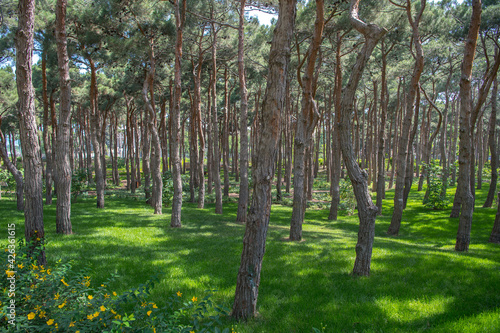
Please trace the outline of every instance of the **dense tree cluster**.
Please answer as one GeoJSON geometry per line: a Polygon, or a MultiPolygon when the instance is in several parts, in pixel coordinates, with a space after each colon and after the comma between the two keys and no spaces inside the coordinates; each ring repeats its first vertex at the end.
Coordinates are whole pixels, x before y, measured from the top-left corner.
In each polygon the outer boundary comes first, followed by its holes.
{"type": "MultiPolygon", "coordinates": [[[[289,240],[300,241],[307,202],[312,199],[314,180],[322,170],[330,183],[331,206],[329,219],[337,220],[341,178],[349,177],[355,195],[360,224],[353,274],[369,275],[376,216],[381,213],[385,189],[395,188],[394,209],[388,235],[396,235],[404,225],[404,211],[410,188],[418,180],[418,191],[426,189],[425,202],[438,209],[446,199],[446,188],[457,185],[451,217],[459,217],[456,251],[468,251],[474,204],[474,189],[482,186],[485,167],[491,169],[490,188],[484,207],[492,207],[497,185],[499,134],[497,121],[498,71],[500,64],[500,3],[496,1],[444,1],[436,2],[401,0],[375,1],[306,1],[282,0],[277,4],[228,0],[189,2],[185,0],[158,1],[110,0],[82,1],[51,0],[39,1],[25,0],[3,2],[0,11],[0,154],[4,165],[17,181],[18,209],[26,212],[26,240],[43,235],[42,178],[45,182],[45,205],[52,205],[52,196],[57,192],[57,233],[71,234],[71,174],[82,173],[87,183],[95,185],[98,208],[105,208],[106,185],[121,186],[119,164],[125,164],[124,187],[133,193],[140,187],[155,214],[163,214],[165,175],[172,181],[173,191],[170,226],[182,227],[183,174],[189,174],[189,194],[183,198],[203,208],[208,194],[214,193],[216,214],[223,214],[223,198],[229,196],[230,176],[240,183],[237,220],[247,224],[232,316],[245,319],[255,314],[259,282],[274,185],[280,201],[283,190],[294,195],[289,240]],[[249,14],[249,9],[277,14],[271,26],[262,25],[249,14]],[[24,178],[17,161],[19,146],[15,142],[21,142],[24,178]],[[376,203],[372,202],[371,191],[376,193],[376,203]]],[[[491,241],[500,243],[500,212],[492,230],[491,241]]]]}

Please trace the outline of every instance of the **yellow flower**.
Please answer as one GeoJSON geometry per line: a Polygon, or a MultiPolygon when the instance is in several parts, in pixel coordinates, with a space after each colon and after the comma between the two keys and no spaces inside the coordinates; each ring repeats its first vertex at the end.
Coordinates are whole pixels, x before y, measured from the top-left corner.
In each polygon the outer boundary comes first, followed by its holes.
{"type": "Polygon", "coordinates": [[[63,277],[60,281],[66,286],[70,286],[64,281],[64,279],[63,277]]]}
{"type": "Polygon", "coordinates": [[[158,309],[157,305],[154,303],[153,304],[153,308],[158,309]]]}
{"type": "Polygon", "coordinates": [[[58,329],[58,325],[59,324],[55,323],[55,328],[58,329]]]}
{"type": "Polygon", "coordinates": [[[73,325],[77,322],[76,321],[72,321],[71,323],[70,321],[69,327],[73,327],[76,325],[73,325]]]}
{"type": "Polygon", "coordinates": [[[104,312],[106,309],[102,304],[100,308],[101,312],[104,312]]]}
{"type": "Polygon", "coordinates": [[[41,311],[39,315],[40,318],[44,318],[46,313],[45,311],[41,311]]]}
{"type": "Polygon", "coordinates": [[[31,295],[27,295],[23,298],[26,300],[30,300],[31,299],[31,295]]]}
{"type": "Polygon", "coordinates": [[[191,300],[194,302],[198,301],[197,300],[197,297],[193,297],[191,300]]]}
{"type": "Polygon", "coordinates": [[[147,314],[149,317],[152,312],[151,310],[147,312],[147,314]]]}
{"type": "Polygon", "coordinates": [[[93,314],[94,318],[98,317],[100,313],[98,312],[100,311],[97,311],[93,314]]]}
{"type": "Polygon", "coordinates": [[[13,271],[7,270],[5,271],[7,276],[10,277],[14,276],[15,274],[15,272],[13,271]]]}
{"type": "Polygon", "coordinates": [[[34,319],[36,315],[34,314],[36,313],[30,312],[27,317],[28,317],[28,320],[30,320],[34,319]]]}
{"type": "Polygon", "coordinates": [[[66,305],[66,301],[65,301],[57,307],[62,308],[66,305]]]}
{"type": "Polygon", "coordinates": [[[35,239],[38,241],[40,241],[40,238],[35,239]]]}
{"type": "Polygon", "coordinates": [[[113,309],[109,310],[114,314],[116,315],[117,314],[113,309]]]}
{"type": "Polygon", "coordinates": [[[112,291],[113,296],[117,296],[117,293],[113,291],[113,293],[112,291]]]}
{"type": "Polygon", "coordinates": [[[86,287],[89,287],[90,286],[90,282],[88,281],[86,281],[85,284],[86,287]]]}
{"type": "Polygon", "coordinates": [[[178,298],[179,297],[183,296],[182,295],[182,294],[179,290],[177,293],[178,298]]]}
{"type": "Polygon", "coordinates": [[[46,325],[50,325],[49,326],[53,324],[54,322],[54,320],[53,319],[49,319],[46,323],[48,324],[46,325]]]}
{"type": "Polygon", "coordinates": [[[195,331],[190,331],[190,333],[195,333],[195,331]]]}
{"type": "Polygon", "coordinates": [[[58,300],[60,296],[58,292],[55,296],[54,294],[54,299],[57,300],[58,300]]]}
{"type": "Polygon", "coordinates": [[[19,269],[25,268],[24,267],[24,266],[22,263],[17,265],[19,269]]]}
{"type": "Polygon", "coordinates": [[[92,314],[88,315],[87,314],[87,319],[92,320],[94,318],[92,314]]]}
{"type": "Polygon", "coordinates": [[[41,306],[40,305],[36,305],[38,306],[35,306],[35,309],[37,312],[41,310],[41,306]]]}
{"type": "Polygon", "coordinates": [[[103,284],[101,284],[101,287],[105,287],[105,285],[103,284]]]}
{"type": "Polygon", "coordinates": [[[115,317],[115,319],[121,319],[121,315],[117,314],[115,317]]]}
{"type": "Polygon", "coordinates": [[[146,307],[147,303],[146,302],[142,302],[141,306],[144,307],[146,307]]]}
{"type": "Polygon", "coordinates": [[[34,264],[30,264],[32,265],[32,269],[35,270],[39,269],[37,268],[39,267],[34,264]]]}
{"type": "Polygon", "coordinates": [[[90,276],[83,277],[87,280],[90,280],[91,279],[90,276]]]}
{"type": "Polygon", "coordinates": [[[91,300],[93,299],[93,296],[92,295],[88,295],[88,299],[91,300]]]}
{"type": "Polygon", "coordinates": [[[51,275],[51,269],[47,269],[46,273],[49,275],[51,275]]]}
{"type": "Polygon", "coordinates": [[[106,299],[110,297],[111,296],[106,293],[104,296],[106,299]]]}

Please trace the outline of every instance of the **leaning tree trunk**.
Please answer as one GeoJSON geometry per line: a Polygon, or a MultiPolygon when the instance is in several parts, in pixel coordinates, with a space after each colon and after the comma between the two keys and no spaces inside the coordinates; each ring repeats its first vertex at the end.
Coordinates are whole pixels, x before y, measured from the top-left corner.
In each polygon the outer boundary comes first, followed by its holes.
{"type": "Polygon", "coordinates": [[[173,106],[170,117],[172,122],[171,125],[171,136],[172,148],[171,153],[172,157],[172,175],[174,191],[172,204],[171,227],[181,227],[182,189],[181,168],[180,151],[179,151],[181,140],[180,134],[181,130],[180,117],[181,87],[181,63],[182,55],[183,29],[185,18],[186,4],[186,0],[181,0],[174,0],[174,6],[176,26],[175,60],[174,73],[174,91],[173,106]],[[182,5],[178,2],[182,1],[182,5]]]}
{"type": "Polygon", "coordinates": [[[56,233],[67,234],[72,234],[71,213],[71,189],[72,173],[70,159],[70,144],[71,118],[71,88],[69,70],[69,59],[67,49],[66,24],[66,14],[67,0],[58,0],[56,10],[56,33],[58,64],[60,91],[60,101],[59,120],[57,138],[56,163],[57,173],[58,178],[56,183],[57,189],[56,233]]]}
{"type": "Polygon", "coordinates": [[[264,253],[272,199],[271,188],[276,164],[275,162],[280,134],[281,117],[285,106],[288,67],[290,59],[290,46],[294,30],[296,6],[296,0],[279,0],[279,15],[271,44],[269,56],[269,68],[266,91],[262,108],[261,118],[262,123],[259,137],[258,152],[253,169],[253,197],[247,220],[240,266],[238,273],[235,295],[231,316],[237,319],[249,319],[257,314],[257,302],[262,264],[264,253]]]}
{"type": "MultiPolygon", "coordinates": [[[[32,59],[34,40],[35,0],[19,0],[18,11],[18,28],[15,41],[16,47],[16,80],[18,96],[18,111],[25,180],[25,208],[24,212],[25,218],[25,239],[27,243],[33,242],[34,246],[39,246],[45,236],[43,220],[42,175],[42,166],[35,114],[35,93],[32,82],[32,59]]],[[[46,265],[46,258],[43,247],[37,261],[38,265],[46,265]]]]}
{"type": "Polygon", "coordinates": [[[373,24],[367,24],[358,18],[360,0],[351,0],[350,9],[350,20],[355,29],[364,36],[365,42],[361,51],[359,52],[348,82],[342,93],[340,112],[340,122],[337,123],[336,127],[339,132],[341,148],[344,162],[350,179],[352,184],[357,203],[358,213],[360,224],[356,249],[356,257],[353,272],[354,275],[363,275],[368,276],[370,272],[371,257],[374,237],[375,233],[375,220],[378,209],[373,203],[368,190],[367,173],[359,167],[353,149],[351,134],[350,118],[355,109],[354,106],[355,94],[363,73],[365,67],[378,41],[386,34],[387,30],[381,28],[373,24]]]}
{"type": "MultiPolygon", "coordinates": [[[[307,53],[307,63],[304,77],[301,80],[300,73],[300,65],[297,72],[299,84],[302,88],[302,108],[297,120],[297,127],[294,145],[295,149],[294,162],[294,196],[289,239],[293,241],[300,241],[302,238],[302,226],[305,214],[307,200],[305,188],[306,174],[306,159],[309,159],[311,153],[313,148],[312,141],[314,130],[320,117],[315,99],[315,79],[314,72],[322,38],[324,23],[324,4],[323,0],[316,0],[316,16],[315,27],[313,37],[307,53]],[[309,150],[309,154],[305,152],[309,150]]],[[[308,163],[310,169],[312,167],[311,163],[308,163]]]]}
{"type": "Polygon", "coordinates": [[[240,165],[240,184],[236,222],[246,222],[247,218],[247,214],[249,197],[248,163],[248,130],[247,126],[248,120],[248,94],[246,85],[246,81],[244,59],[244,19],[245,0],[241,0],[240,4],[238,38],[238,69],[240,92],[241,97],[240,106],[240,157],[239,161],[240,165]]]}

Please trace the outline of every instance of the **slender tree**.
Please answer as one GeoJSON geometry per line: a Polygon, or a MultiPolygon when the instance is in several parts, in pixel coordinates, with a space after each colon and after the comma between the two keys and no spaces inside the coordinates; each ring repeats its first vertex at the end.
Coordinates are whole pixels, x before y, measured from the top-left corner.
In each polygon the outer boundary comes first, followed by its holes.
{"type": "Polygon", "coordinates": [[[276,165],[276,157],[280,134],[281,118],[285,105],[288,69],[290,58],[290,46],[294,31],[296,8],[296,0],[279,0],[279,15],[274,32],[269,55],[269,70],[265,95],[260,116],[261,124],[258,147],[258,151],[253,168],[253,194],[246,225],[240,267],[238,272],[234,303],[232,309],[232,317],[245,320],[255,316],[257,312],[257,302],[263,258],[265,251],[265,246],[271,206],[271,187],[276,165]]]}
{"type": "Polygon", "coordinates": [[[343,159],[350,179],[352,184],[357,203],[358,215],[360,222],[360,226],[358,234],[358,241],[356,247],[356,257],[353,272],[354,275],[370,275],[371,256],[375,231],[375,220],[378,209],[373,203],[368,190],[368,174],[360,168],[355,156],[352,143],[350,118],[354,111],[354,103],[356,91],[366,65],[378,41],[386,34],[387,30],[380,27],[374,24],[367,24],[359,18],[359,6],[360,0],[351,0],[349,16],[352,26],[360,33],[364,36],[365,40],[364,46],[358,55],[347,84],[343,90],[340,109],[340,121],[336,125],[339,132],[340,143],[343,159]]]}
{"type": "Polygon", "coordinates": [[[57,198],[56,221],[56,229],[57,233],[68,234],[72,234],[71,213],[71,191],[72,171],[70,161],[70,148],[71,116],[71,87],[69,71],[69,60],[67,48],[66,17],[67,0],[58,0],[56,8],[56,34],[59,78],[60,86],[59,120],[57,138],[56,162],[57,174],[57,198]]]}
{"type": "Polygon", "coordinates": [[[186,0],[173,0],[176,28],[175,58],[174,73],[174,87],[173,106],[170,117],[172,121],[171,129],[172,155],[172,173],[174,192],[172,204],[171,227],[181,227],[182,189],[180,150],[181,136],[180,110],[181,96],[181,62],[182,56],[183,30],[185,18],[186,6],[186,0]]]}

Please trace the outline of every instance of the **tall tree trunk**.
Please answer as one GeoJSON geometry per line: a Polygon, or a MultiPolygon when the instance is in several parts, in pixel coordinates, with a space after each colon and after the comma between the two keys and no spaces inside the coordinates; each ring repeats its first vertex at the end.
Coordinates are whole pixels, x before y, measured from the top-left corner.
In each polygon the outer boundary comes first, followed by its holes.
{"type": "Polygon", "coordinates": [[[220,166],[219,131],[217,111],[217,93],[216,89],[217,75],[217,30],[214,23],[212,23],[213,40],[212,45],[212,74],[211,85],[212,83],[211,94],[212,100],[211,111],[212,133],[213,137],[212,141],[213,145],[213,154],[212,173],[215,186],[215,200],[216,198],[215,211],[216,214],[222,214],[222,191],[220,175],[220,166]]]}
{"type": "Polygon", "coordinates": [[[59,120],[57,138],[56,163],[58,180],[57,181],[57,198],[56,221],[56,232],[63,234],[72,234],[71,213],[71,189],[72,173],[70,159],[70,148],[71,114],[71,88],[69,70],[69,59],[67,49],[66,24],[66,14],[67,0],[58,0],[56,8],[56,33],[58,64],[60,91],[60,101],[59,120]]]}
{"type": "Polygon", "coordinates": [[[353,272],[354,275],[363,275],[368,276],[370,272],[371,257],[375,230],[375,220],[378,208],[374,205],[368,192],[367,175],[366,171],[360,169],[359,165],[356,160],[352,144],[350,119],[354,109],[355,94],[360,81],[365,67],[378,41],[386,34],[387,30],[381,28],[373,24],[369,25],[359,19],[359,0],[351,0],[350,9],[350,21],[354,28],[364,36],[365,42],[361,51],[359,52],[348,82],[342,93],[340,122],[337,123],[337,127],[340,137],[340,144],[345,165],[352,184],[357,203],[360,226],[358,234],[358,239],[356,247],[356,257],[353,272]]]}
{"type": "Polygon", "coordinates": [[[455,251],[468,251],[470,240],[470,234],[474,204],[474,187],[472,182],[474,166],[474,159],[473,136],[475,125],[478,119],[482,106],[486,99],[496,74],[500,66],[500,57],[497,51],[496,55],[494,65],[489,68],[484,76],[484,80],[479,90],[476,105],[472,108],[472,98],[471,83],[472,69],[474,57],[481,17],[481,0],[474,0],[472,15],[468,36],[466,40],[460,85],[460,130],[459,163],[459,181],[456,189],[461,188],[461,193],[459,193],[461,201],[461,208],[455,251]]]}
{"type": "Polygon", "coordinates": [[[240,153],[239,157],[240,177],[240,184],[236,222],[247,222],[247,216],[249,197],[248,162],[248,94],[246,84],[246,80],[244,58],[244,19],[245,0],[241,0],[240,3],[239,18],[238,41],[238,70],[240,93],[241,98],[240,105],[240,153]]]}
{"type": "Polygon", "coordinates": [[[96,181],[97,203],[97,208],[104,208],[104,197],[105,185],[101,155],[101,144],[99,138],[101,131],[101,117],[99,113],[97,101],[97,87],[96,68],[92,59],[89,56],[88,60],[90,65],[91,71],[90,96],[91,112],[91,130],[92,142],[94,150],[94,155],[95,177],[96,181]]]}
{"type": "Polygon", "coordinates": [[[163,183],[161,171],[161,152],[160,139],[156,124],[156,114],[154,106],[154,101],[153,86],[154,82],[155,66],[153,49],[153,45],[150,45],[150,69],[147,73],[144,82],[142,92],[143,99],[146,106],[146,112],[150,115],[144,119],[148,119],[146,132],[150,132],[152,136],[151,149],[151,165],[152,187],[151,197],[149,203],[154,209],[154,214],[162,215],[162,197],[163,183]],[[151,99],[148,98],[148,92],[151,96],[151,99]]]}
{"type": "MultiPolygon", "coordinates": [[[[341,159],[340,134],[337,127],[333,126],[332,130],[333,134],[332,139],[332,152],[331,156],[332,160],[331,165],[331,194],[332,198],[328,220],[337,220],[338,214],[338,206],[340,202],[340,189],[341,167],[341,159]]],[[[341,122],[341,109],[342,87],[341,49],[343,35],[337,33],[336,65],[335,74],[335,88],[334,92],[335,96],[335,113],[334,124],[341,122]]],[[[332,97],[331,95],[329,99],[331,101],[332,97]]],[[[331,109],[331,104],[328,108],[331,109]]]]}
{"type": "Polygon", "coordinates": [[[382,200],[385,196],[385,134],[386,120],[388,101],[388,92],[386,75],[387,69],[387,56],[393,47],[386,51],[384,41],[382,39],[381,44],[382,60],[380,105],[381,110],[379,134],[378,157],[378,161],[377,197],[376,204],[378,211],[378,215],[382,214],[382,200]]]}
{"type": "Polygon", "coordinates": [[[498,82],[497,75],[494,80],[491,98],[491,111],[489,123],[488,128],[488,142],[490,150],[491,156],[491,177],[488,194],[485,202],[483,206],[484,208],[493,206],[492,205],[495,194],[497,184],[498,174],[498,154],[496,144],[495,136],[497,108],[498,82]]]}
{"type": "Polygon", "coordinates": [[[473,63],[477,42],[478,34],[481,18],[481,0],[473,0],[472,9],[472,15],[467,38],[465,43],[464,56],[461,68],[460,91],[460,117],[459,166],[457,192],[460,187],[459,195],[461,203],[461,209],[455,249],[457,251],[467,251],[470,243],[470,233],[474,203],[474,199],[470,185],[470,174],[471,162],[473,158],[471,154],[472,144],[472,131],[471,127],[472,105],[472,99],[471,82],[473,63]]]}
{"type": "Polygon", "coordinates": [[[263,257],[265,252],[265,245],[271,206],[271,187],[276,165],[275,161],[280,134],[281,116],[285,103],[288,69],[290,54],[290,46],[294,31],[296,0],[279,0],[279,15],[274,32],[269,55],[269,71],[265,96],[262,108],[262,124],[260,133],[256,163],[253,167],[253,197],[247,220],[240,267],[238,272],[235,296],[231,316],[237,319],[247,319],[253,317],[257,314],[257,302],[263,257]]]}
{"type": "Polygon", "coordinates": [[[426,5],[426,0],[421,0],[421,8],[415,19],[412,16],[411,9],[412,5],[410,0],[406,0],[406,10],[408,19],[412,28],[412,38],[415,49],[415,63],[406,103],[405,113],[398,149],[396,175],[396,186],[394,196],[394,209],[390,226],[387,233],[390,235],[398,235],[401,223],[404,206],[404,190],[406,174],[408,150],[411,148],[409,144],[410,142],[409,138],[412,119],[415,107],[415,101],[418,89],[418,84],[423,70],[424,58],[421,40],[420,41],[419,28],[420,20],[426,5]]]}
{"type": "Polygon", "coordinates": [[[316,17],[314,33],[307,54],[307,62],[304,77],[301,79],[300,70],[300,65],[297,71],[297,78],[302,89],[302,108],[297,120],[297,127],[294,145],[295,149],[294,164],[294,191],[293,208],[290,229],[290,240],[299,242],[302,238],[302,226],[304,218],[307,201],[305,186],[306,170],[305,166],[306,158],[310,160],[310,154],[313,148],[312,141],[314,131],[320,117],[315,99],[317,77],[314,75],[316,64],[321,42],[324,25],[324,4],[323,0],[316,0],[316,17]],[[305,153],[309,149],[309,154],[305,153]]]}
{"type": "Polygon", "coordinates": [[[182,138],[180,136],[181,129],[180,118],[181,88],[181,62],[182,56],[183,28],[185,19],[186,5],[186,0],[173,0],[174,7],[176,26],[175,60],[174,71],[174,91],[173,106],[170,117],[172,121],[171,134],[172,148],[171,152],[172,164],[172,175],[174,191],[172,206],[171,221],[171,227],[181,227],[182,190],[181,167],[180,153],[179,149],[182,138]]]}
{"type": "Polygon", "coordinates": [[[52,205],[52,171],[53,167],[52,155],[52,151],[49,139],[49,103],[47,93],[47,75],[46,73],[47,51],[43,49],[42,56],[42,90],[43,110],[44,108],[43,117],[43,132],[42,132],[45,154],[46,161],[45,184],[46,191],[45,200],[46,205],[52,205]]]}
{"type": "MultiPolygon", "coordinates": [[[[34,40],[35,0],[19,0],[18,10],[18,28],[15,41],[16,47],[16,80],[19,103],[18,113],[20,129],[20,136],[23,159],[25,182],[25,207],[24,211],[25,219],[25,239],[27,243],[33,242],[33,246],[39,246],[45,236],[43,220],[42,175],[42,166],[35,114],[35,93],[32,82],[32,59],[34,40]]],[[[43,247],[37,259],[37,265],[46,265],[45,251],[43,247]]]]}

